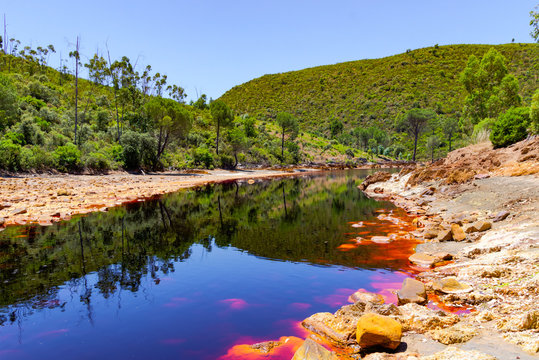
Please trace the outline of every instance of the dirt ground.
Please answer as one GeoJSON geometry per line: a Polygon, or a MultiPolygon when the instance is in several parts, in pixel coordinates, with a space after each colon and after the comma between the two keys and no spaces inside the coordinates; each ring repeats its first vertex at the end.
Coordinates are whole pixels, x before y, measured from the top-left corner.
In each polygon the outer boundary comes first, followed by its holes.
{"type": "Polygon", "coordinates": [[[231,180],[251,180],[262,178],[288,176],[318,170],[312,169],[296,169],[290,171],[256,170],[231,171],[219,170],[192,172],[175,172],[143,175],[137,174],[122,173],[109,175],[71,175],[67,174],[55,175],[23,175],[8,177],[0,177],[0,232],[5,226],[32,223],[38,223],[42,225],[48,225],[56,221],[69,219],[72,215],[88,213],[94,211],[106,211],[107,208],[138,200],[145,199],[186,188],[210,183],[231,180]]]}

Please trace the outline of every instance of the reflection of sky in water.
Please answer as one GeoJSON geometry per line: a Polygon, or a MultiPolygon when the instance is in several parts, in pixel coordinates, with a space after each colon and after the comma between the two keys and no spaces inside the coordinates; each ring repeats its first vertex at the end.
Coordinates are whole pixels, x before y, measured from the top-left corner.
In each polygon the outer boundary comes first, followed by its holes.
{"type": "MultiPolygon", "coordinates": [[[[297,194],[286,199],[288,212],[296,211],[295,219],[284,217],[283,223],[277,222],[268,209],[277,214],[284,209],[280,196],[265,200],[273,203],[259,216],[261,220],[244,229],[240,223],[237,233],[228,236],[228,245],[223,245],[223,238],[189,246],[188,256],[164,261],[156,255],[139,251],[135,254],[146,270],[134,269],[139,278],[122,268],[121,263],[113,263],[61,284],[45,284],[39,299],[3,308],[4,324],[0,328],[0,356],[7,359],[108,358],[157,359],[161,358],[210,359],[257,358],[240,345],[283,338],[287,345],[275,352],[271,359],[289,359],[305,334],[297,323],[316,312],[333,311],[347,303],[348,296],[359,288],[380,292],[389,300],[393,300],[388,288],[397,288],[407,274],[390,270],[404,267],[413,242],[403,240],[385,244],[369,243],[342,251],[337,247],[356,238],[355,232],[370,230],[371,234],[384,235],[383,222],[377,219],[381,204],[364,199],[346,177],[332,175],[331,179],[319,178],[312,193],[302,193],[303,182],[288,190],[297,194]],[[335,210],[328,215],[336,218],[321,225],[323,231],[306,220],[313,217],[308,210],[321,211],[314,204],[323,200],[334,204],[336,199],[326,199],[328,190],[347,184],[348,195],[343,191],[335,210]],[[270,243],[246,242],[241,234],[256,234],[257,228],[267,231],[272,226],[277,234],[300,234],[311,230],[312,239],[292,239],[288,251],[271,253],[276,240],[268,233],[259,238],[270,243]],[[341,209],[355,209],[352,202],[369,201],[371,225],[360,229],[351,227],[349,223],[364,220],[359,214],[341,209]],[[330,249],[319,248],[302,254],[297,247],[304,247],[305,240],[315,243],[327,237],[327,233],[338,234],[330,240],[330,249]],[[281,255],[298,258],[294,261],[278,261],[281,255]],[[389,259],[391,266],[383,266],[384,259],[389,259]],[[338,226],[327,228],[336,221],[338,226]],[[316,200],[322,190],[325,194],[316,200]]],[[[232,203],[241,208],[233,187],[230,192],[221,193],[221,206],[229,209],[232,203]]],[[[90,267],[92,251],[87,251],[84,265],[90,267]]],[[[169,202],[171,214],[180,205],[169,202]]],[[[388,226],[386,232],[395,232],[395,226],[388,226]]],[[[120,243],[113,242],[109,246],[116,249],[120,243]]],[[[217,212],[213,222],[221,221],[217,212]]],[[[278,246],[289,246],[284,242],[278,246]]],[[[113,234],[117,238],[121,232],[113,234]]]]}

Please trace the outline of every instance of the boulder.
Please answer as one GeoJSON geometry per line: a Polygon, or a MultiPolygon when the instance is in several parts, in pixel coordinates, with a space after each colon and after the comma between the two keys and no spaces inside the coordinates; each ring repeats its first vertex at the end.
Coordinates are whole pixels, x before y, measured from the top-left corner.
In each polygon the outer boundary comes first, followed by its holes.
{"type": "Polygon", "coordinates": [[[266,354],[268,353],[276,347],[280,346],[284,343],[281,341],[265,341],[263,342],[262,342],[250,345],[249,347],[262,353],[266,354]]]}
{"type": "Polygon", "coordinates": [[[437,237],[439,232],[436,229],[432,228],[428,228],[430,229],[426,229],[423,234],[423,238],[428,239],[428,240],[433,239],[437,237]]]}
{"type": "Polygon", "coordinates": [[[466,325],[462,323],[457,323],[457,324],[447,328],[430,331],[429,334],[433,339],[443,344],[447,345],[459,343],[463,343],[468,341],[478,334],[478,330],[469,325],[466,325]]]}
{"type": "Polygon", "coordinates": [[[504,210],[496,214],[493,218],[493,222],[497,222],[505,220],[510,214],[508,211],[504,210]]]}
{"type": "Polygon", "coordinates": [[[453,240],[458,241],[462,241],[466,239],[466,235],[461,226],[455,223],[451,224],[451,231],[453,240]]]}
{"type": "Polygon", "coordinates": [[[316,313],[303,321],[302,326],[313,333],[317,334],[332,344],[340,347],[344,347],[354,343],[353,338],[356,327],[357,321],[363,313],[365,309],[365,304],[358,302],[355,304],[344,306],[334,314],[328,313],[316,313]]]}
{"type": "Polygon", "coordinates": [[[433,281],[433,286],[434,290],[444,293],[449,294],[458,294],[471,292],[473,290],[471,286],[460,282],[454,277],[448,277],[433,281]]]}
{"type": "Polygon", "coordinates": [[[443,230],[439,232],[437,239],[439,241],[450,241],[454,238],[452,238],[452,233],[451,229],[443,229],[443,230]]]}
{"type": "Polygon", "coordinates": [[[336,360],[338,359],[335,353],[328,350],[321,345],[317,343],[309,338],[307,338],[294,354],[292,360],[336,360]]]}
{"type": "Polygon", "coordinates": [[[365,304],[370,303],[379,304],[383,304],[385,301],[382,295],[374,293],[369,292],[363,289],[360,289],[349,296],[348,301],[352,303],[360,302],[365,304]]]}
{"type": "Polygon", "coordinates": [[[395,316],[402,326],[404,331],[414,331],[419,333],[423,333],[427,331],[444,328],[450,326],[459,322],[459,316],[452,314],[448,314],[442,311],[436,311],[414,303],[410,303],[398,307],[399,314],[395,316]]]}
{"type": "Polygon", "coordinates": [[[437,262],[436,258],[430,255],[423,253],[415,253],[409,257],[409,261],[415,265],[426,268],[429,268],[433,266],[437,262]]]}
{"type": "Polygon", "coordinates": [[[358,186],[360,190],[364,190],[370,185],[379,182],[387,181],[391,178],[391,174],[388,172],[380,171],[368,176],[367,176],[359,186],[358,186]]]}
{"type": "Polygon", "coordinates": [[[426,304],[428,301],[425,286],[422,282],[411,278],[406,278],[403,283],[401,289],[397,292],[398,304],[403,305],[409,303],[426,304]]]}
{"type": "Polygon", "coordinates": [[[375,347],[381,347],[395,350],[400,345],[402,334],[402,327],[399,322],[389,317],[371,313],[367,313],[360,317],[357,323],[356,341],[363,350],[364,349],[375,347]]]}
{"type": "Polygon", "coordinates": [[[492,227],[491,223],[487,221],[479,221],[467,226],[465,230],[466,233],[482,232],[488,230],[492,227]]]}

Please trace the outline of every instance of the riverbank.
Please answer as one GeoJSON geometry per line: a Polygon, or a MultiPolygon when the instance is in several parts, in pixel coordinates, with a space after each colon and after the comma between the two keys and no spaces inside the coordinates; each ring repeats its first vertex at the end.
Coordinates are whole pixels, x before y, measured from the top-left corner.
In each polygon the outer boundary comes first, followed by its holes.
{"type": "Polygon", "coordinates": [[[42,174],[36,175],[20,175],[5,177],[0,177],[0,231],[7,226],[34,223],[46,226],[58,221],[70,219],[74,215],[106,210],[111,207],[151,198],[182,189],[216,182],[245,180],[249,181],[263,178],[282,177],[320,171],[313,168],[298,168],[282,170],[249,170],[235,171],[219,170],[180,172],[169,172],[153,174],[140,174],[120,173],[108,175],[73,175],[69,174],[49,175],[42,174]]]}
{"type": "Polygon", "coordinates": [[[333,349],[347,349],[350,358],[375,360],[496,359],[537,359],[539,348],[539,265],[539,140],[535,137],[504,149],[493,150],[489,144],[479,144],[453,152],[445,159],[429,166],[405,169],[398,174],[377,173],[367,178],[360,187],[371,197],[391,201],[417,218],[413,221],[419,228],[411,234],[422,241],[408,260],[421,271],[413,280],[406,280],[396,294],[398,298],[397,304],[380,304],[372,301],[372,296],[359,298],[355,304],[342,307],[335,314],[323,313],[315,314],[303,322],[315,338],[332,345],[333,349]],[[383,325],[373,326],[364,332],[377,339],[379,346],[373,348],[369,342],[356,337],[356,327],[364,330],[366,313],[378,314],[383,325]],[[399,343],[394,333],[379,330],[391,327],[392,321],[400,324],[399,343]]]}

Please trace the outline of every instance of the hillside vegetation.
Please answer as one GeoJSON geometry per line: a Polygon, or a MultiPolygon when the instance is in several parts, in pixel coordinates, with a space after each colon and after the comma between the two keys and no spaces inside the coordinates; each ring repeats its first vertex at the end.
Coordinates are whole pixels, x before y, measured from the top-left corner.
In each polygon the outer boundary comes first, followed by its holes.
{"type": "Polygon", "coordinates": [[[316,67],[278,74],[266,75],[235,87],[224,94],[221,99],[238,112],[266,118],[274,118],[278,112],[287,111],[297,116],[304,129],[329,133],[330,122],[335,119],[342,121],[346,130],[354,127],[375,125],[386,128],[393,125],[394,119],[414,106],[433,109],[439,114],[462,111],[466,94],[463,86],[459,81],[459,75],[465,67],[470,55],[483,56],[490,48],[494,48],[506,58],[509,72],[517,78],[520,85],[520,94],[524,103],[529,104],[534,90],[538,88],[539,64],[539,44],[506,44],[502,45],[454,45],[429,47],[379,59],[369,59],[316,67]]]}

